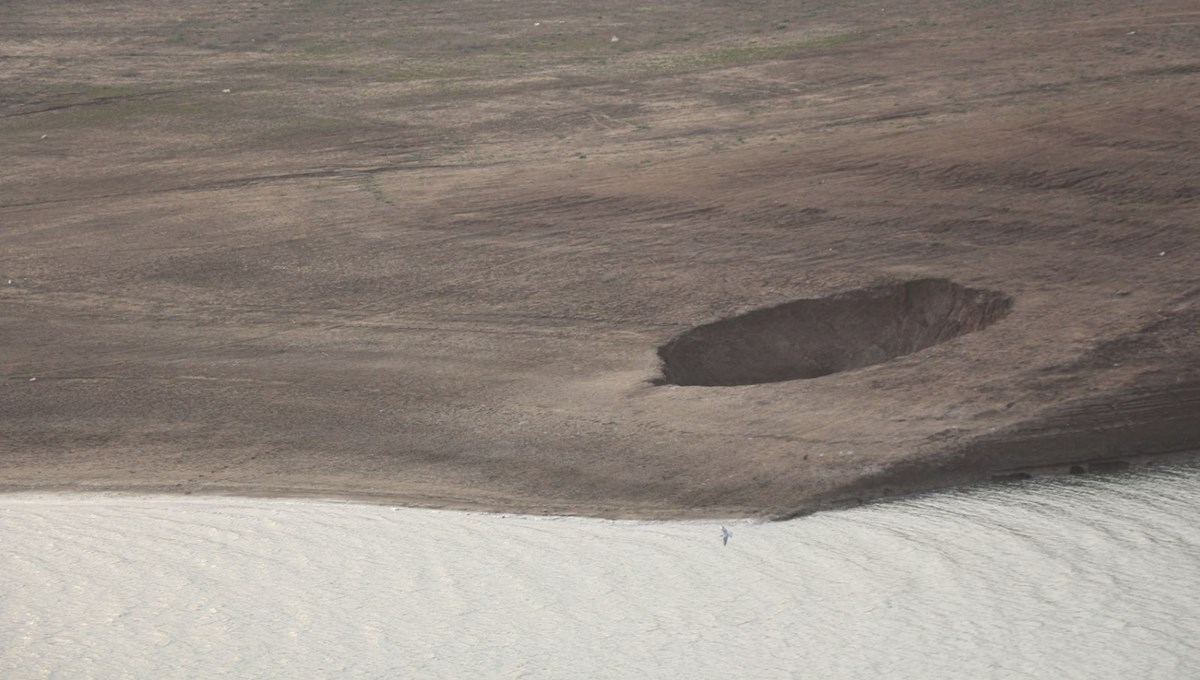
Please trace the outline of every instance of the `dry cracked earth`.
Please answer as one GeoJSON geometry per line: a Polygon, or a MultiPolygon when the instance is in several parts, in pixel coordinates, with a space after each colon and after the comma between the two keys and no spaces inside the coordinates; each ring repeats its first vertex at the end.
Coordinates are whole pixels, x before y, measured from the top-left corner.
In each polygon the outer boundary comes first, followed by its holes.
{"type": "Polygon", "coordinates": [[[1192,0],[808,2],[528,2],[336,0],[166,2],[161,0],[56,3],[10,0],[0,5],[0,472],[0,489],[95,489],[347,497],[417,505],[630,517],[786,516],[884,496],[1043,472],[1095,472],[1200,450],[1200,11],[1192,0]]]}

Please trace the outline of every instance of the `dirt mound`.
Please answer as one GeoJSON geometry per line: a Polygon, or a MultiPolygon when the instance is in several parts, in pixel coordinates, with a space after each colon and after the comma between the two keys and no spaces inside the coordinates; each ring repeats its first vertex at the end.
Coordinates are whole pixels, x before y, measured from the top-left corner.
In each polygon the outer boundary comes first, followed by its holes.
{"type": "Polygon", "coordinates": [[[731,386],[814,378],[873,365],[912,353],[983,328],[1003,318],[1011,308],[1012,298],[1000,292],[967,288],[945,279],[924,279],[848,292],[826,298],[798,300],[698,326],[670,340],[658,349],[664,375],[655,383],[691,386],[731,386]]]}

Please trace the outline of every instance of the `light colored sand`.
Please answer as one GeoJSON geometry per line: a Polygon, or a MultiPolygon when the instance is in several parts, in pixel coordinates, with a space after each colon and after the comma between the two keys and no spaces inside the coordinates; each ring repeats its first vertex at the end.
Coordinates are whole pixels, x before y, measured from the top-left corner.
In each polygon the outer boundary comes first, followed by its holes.
{"type": "Polygon", "coordinates": [[[1200,472],[1111,480],[1079,480],[1051,487],[994,489],[956,496],[935,496],[774,524],[728,523],[733,538],[723,547],[718,523],[652,523],[488,515],[303,501],[199,498],[50,495],[0,495],[0,678],[386,677],[679,678],[1081,677],[1090,678],[1177,677],[1200,662],[1193,633],[1200,628],[1200,512],[1190,500],[1200,488],[1200,472]]]}

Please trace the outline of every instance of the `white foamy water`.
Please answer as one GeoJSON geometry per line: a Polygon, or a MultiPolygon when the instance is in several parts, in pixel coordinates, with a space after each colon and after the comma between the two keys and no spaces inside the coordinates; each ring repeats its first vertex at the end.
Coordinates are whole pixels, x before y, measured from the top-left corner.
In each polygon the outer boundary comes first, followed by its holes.
{"type": "Polygon", "coordinates": [[[0,678],[375,678],[424,677],[631,678],[1186,678],[1200,670],[1200,470],[1178,469],[1126,477],[1076,479],[931,496],[777,523],[725,522],[734,535],[723,547],[719,523],[659,523],[517,517],[288,500],[28,494],[0,496],[0,678]]]}

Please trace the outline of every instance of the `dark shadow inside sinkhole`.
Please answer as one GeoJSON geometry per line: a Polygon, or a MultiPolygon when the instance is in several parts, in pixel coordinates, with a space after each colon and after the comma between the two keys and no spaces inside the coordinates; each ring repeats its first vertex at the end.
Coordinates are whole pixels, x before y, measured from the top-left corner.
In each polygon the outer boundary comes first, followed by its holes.
{"type": "Polygon", "coordinates": [[[659,385],[702,386],[733,386],[816,378],[888,361],[984,328],[1001,319],[1011,310],[1012,298],[997,291],[968,288],[943,278],[928,278],[861,289],[823,298],[796,300],[691,328],[658,348],[663,375],[653,382],[659,385]]]}

